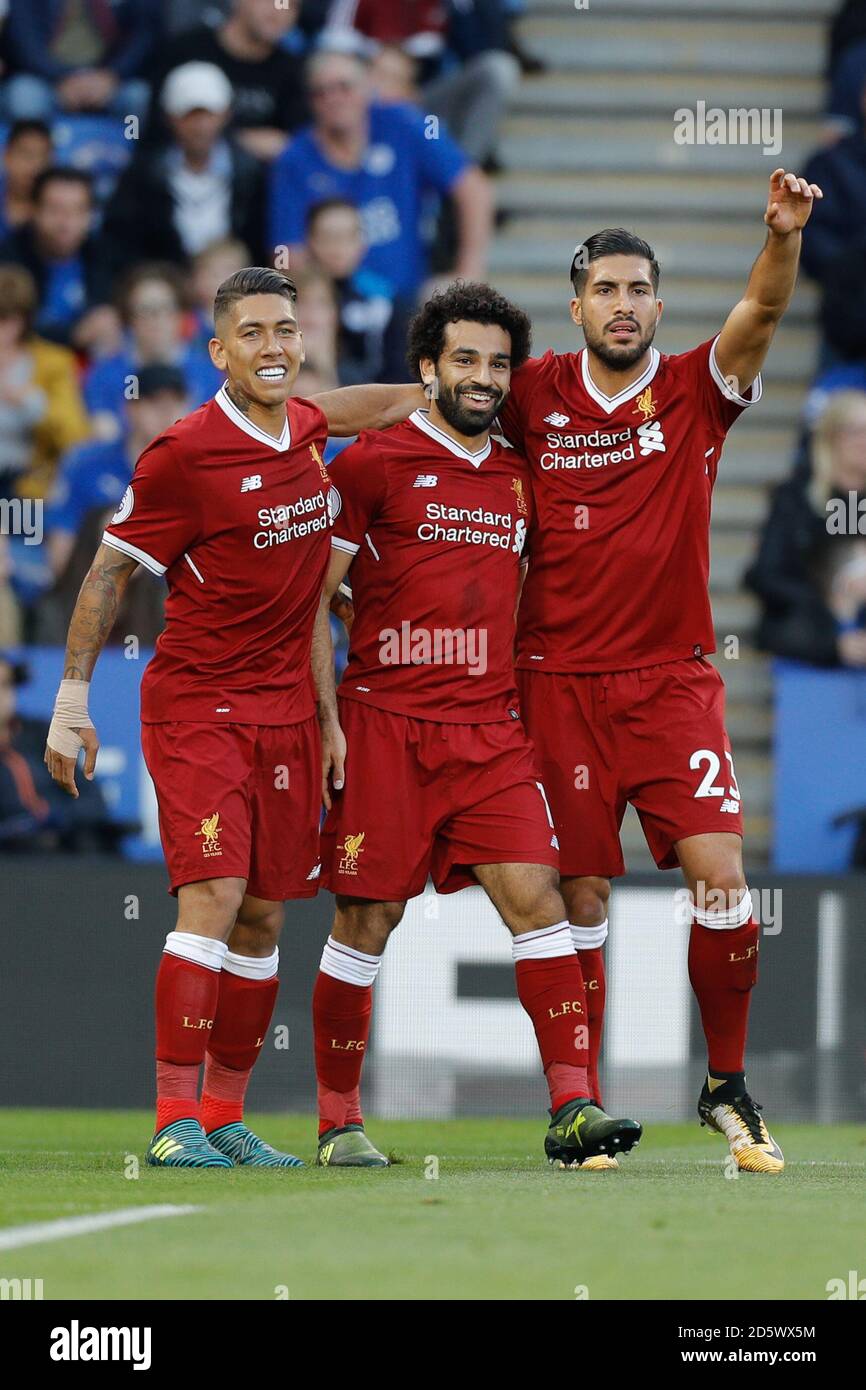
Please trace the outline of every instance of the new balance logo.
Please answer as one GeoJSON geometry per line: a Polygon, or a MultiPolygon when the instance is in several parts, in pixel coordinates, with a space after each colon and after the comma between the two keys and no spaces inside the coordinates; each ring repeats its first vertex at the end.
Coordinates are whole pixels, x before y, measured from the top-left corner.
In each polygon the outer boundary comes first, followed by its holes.
{"type": "Polygon", "coordinates": [[[552,425],[559,429],[569,423],[570,418],[568,415],[558,412],[553,412],[544,418],[544,422],[552,425]]]}
{"type": "Polygon", "coordinates": [[[666,447],[661,426],[657,420],[653,420],[640,425],[637,430],[637,435],[640,442],[640,453],[642,457],[646,457],[653,452],[666,452],[666,447]]]}
{"type": "Polygon", "coordinates": [[[737,814],[740,810],[740,802],[732,799],[724,799],[720,806],[720,812],[723,812],[737,814]]]}
{"type": "Polygon", "coordinates": [[[261,475],[253,475],[243,478],[240,489],[241,493],[257,490],[262,487],[262,479],[261,475]]]}
{"type": "Polygon", "coordinates": [[[424,487],[435,487],[438,483],[438,475],[418,475],[414,482],[413,487],[419,488],[424,487]]]}

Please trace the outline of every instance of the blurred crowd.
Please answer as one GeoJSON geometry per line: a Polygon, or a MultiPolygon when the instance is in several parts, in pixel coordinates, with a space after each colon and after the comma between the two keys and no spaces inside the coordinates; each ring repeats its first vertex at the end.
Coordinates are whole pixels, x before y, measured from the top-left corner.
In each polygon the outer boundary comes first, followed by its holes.
{"type": "MultiPolygon", "coordinates": [[[[0,526],[0,647],[62,640],[87,555],[124,490],[140,450],[172,420],[213,396],[222,379],[208,357],[214,289],[246,263],[275,264],[296,279],[307,354],[299,394],[370,380],[406,381],[405,326],[414,306],[439,277],[484,278],[494,219],[491,183],[498,127],[523,69],[537,67],[514,40],[516,0],[134,0],[0,0],[0,504],[41,501],[46,544],[36,547],[9,525],[0,526]]],[[[141,580],[139,639],[151,643],[161,627],[161,585],[141,580]]]]}
{"type": "MultiPolygon", "coordinates": [[[[245,263],[275,264],[296,279],[307,357],[297,388],[301,395],[355,382],[406,380],[405,330],[414,306],[440,278],[484,278],[496,216],[492,188],[499,128],[522,74],[541,65],[521,49],[514,28],[523,0],[37,0],[0,0],[0,670],[0,847],[28,823],[63,844],[65,834],[35,771],[28,783],[17,756],[35,730],[13,712],[21,670],[2,650],[62,642],[77,592],[107,516],[115,509],[142,449],[176,418],[211,397],[222,381],[208,354],[214,292],[221,281],[245,263]],[[42,545],[17,524],[13,508],[39,502],[42,545]]],[[[777,489],[747,581],[762,603],[758,642],[767,651],[816,665],[866,668],[866,0],[844,0],[828,29],[827,112],[822,141],[805,172],[825,189],[804,236],[803,267],[820,294],[821,345],[793,475],[777,489]]],[[[148,647],[162,628],[163,585],[142,571],[130,586],[115,633],[133,632],[148,647]]]]}
{"type": "Polygon", "coordinates": [[[53,781],[42,759],[48,730],[48,720],[23,716],[17,708],[17,690],[29,679],[26,665],[13,661],[0,650],[0,850],[7,852],[96,851],[113,853],[130,827],[111,816],[98,782],[83,779],[77,800],[70,798],[53,781]]]}
{"type": "MultiPolygon", "coordinates": [[[[208,355],[215,288],[244,264],[275,264],[296,281],[307,356],[296,390],[302,395],[360,381],[406,381],[405,328],[417,301],[442,277],[484,278],[494,221],[492,186],[498,129],[521,74],[540,65],[518,47],[514,27],[521,0],[38,0],[0,1],[0,849],[111,848],[120,832],[93,783],[77,803],[56,795],[40,761],[46,728],[16,709],[27,666],[5,653],[63,643],[74,602],[107,518],[115,510],[143,448],[177,418],[212,397],[223,379],[208,355]]],[[[130,585],[111,641],[133,632],[143,649],[153,644],[162,626],[164,585],[140,570],[130,585]]]]}
{"type": "Polygon", "coordinates": [[[772,654],[823,667],[866,668],[866,0],[843,0],[829,28],[826,79],[828,97],[823,143],[808,161],[804,175],[823,189],[823,199],[816,203],[803,238],[803,271],[817,286],[820,310],[820,344],[815,376],[806,403],[803,433],[792,476],[776,489],[755,560],[745,579],[762,604],[758,643],[772,654]]]}

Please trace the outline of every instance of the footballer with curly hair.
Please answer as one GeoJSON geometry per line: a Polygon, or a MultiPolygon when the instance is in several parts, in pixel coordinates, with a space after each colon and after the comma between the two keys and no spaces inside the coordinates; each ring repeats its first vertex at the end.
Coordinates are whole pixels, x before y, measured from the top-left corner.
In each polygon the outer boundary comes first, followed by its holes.
{"type": "Polygon", "coordinates": [[[518,715],[513,662],[516,610],[524,545],[533,519],[528,466],[521,455],[489,435],[507,396],[512,371],[524,365],[531,345],[527,316],[487,285],[458,282],[426,302],[409,327],[409,360],[428,391],[429,404],[389,430],[365,432],[331,464],[332,554],[320,606],[319,631],[326,635],[330,602],[350,568],[355,613],[338,704],[324,638],[313,645],[323,747],[334,788],[322,835],[322,883],[337,895],[335,919],[314,989],[314,1024],[319,1110],[319,1165],[333,1167],[389,1165],[365,1134],[359,1087],[371,1016],[373,987],[389,935],[430,876],[441,894],[480,883],[511,933],[518,996],[533,1024],[550,1095],[551,1118],[544,1144],[549,1160],[569,1165],[601,1165],[638,1142],[642,1127],[631,1119],[612,1119],[592,1102],[588,1070],[588,1012],[584,984],[559,887],[558,842],[533,749],[518,715]]]}

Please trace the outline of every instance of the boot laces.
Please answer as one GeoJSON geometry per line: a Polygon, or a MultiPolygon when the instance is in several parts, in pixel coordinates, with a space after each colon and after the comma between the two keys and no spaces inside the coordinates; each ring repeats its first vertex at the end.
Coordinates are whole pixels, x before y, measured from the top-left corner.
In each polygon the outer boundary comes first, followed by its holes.
{"type": "Polygon", "coordinates": [[[768,1137],[761,1113],[763,1106],[759,1103],[754,1101],[748,1093],[744,1094],[726,1103],[726,1107],[737,1120],[741,1129],[745,1130],[752,1142],[756,1144],[763,1144],[768,1142],[768,1137]]]}

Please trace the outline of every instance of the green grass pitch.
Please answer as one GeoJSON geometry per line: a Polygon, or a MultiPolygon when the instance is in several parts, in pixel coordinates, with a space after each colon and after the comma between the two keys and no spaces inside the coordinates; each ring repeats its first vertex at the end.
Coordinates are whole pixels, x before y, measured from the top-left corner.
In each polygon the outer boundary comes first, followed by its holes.
{"type": "MultiPolygon", "coordinates": [[[[0,1251],[0,1278],[42,1279],[44,1299],[536,1299],[826,1299],[826,1281],[866,1269],[866,1127],[773,1126],[788,1161],[784,1175],[725,1177],[725,1145],[697,1125],[650,1125],[639,1147],[621,1162],[620,1173],[594,1174],[553,1171],[541,1157],[544,1123],[509,1119],[462,1119],[447,1121],[367,1121],[374,1142],[404,1159],[389,1170],[360,1172],[317,1170],[183,1172],[138,1168],[128,1156],[140,1158],[150,1133],[148,1114],[133,1112],[0,1111],[0,1228],[146,1205],[178,1203],[202,1208],[188,1215],[0,1251]]],[[[312,1116],[252,1116],[262,1137],[313,1162],[312,1116]]]]}

